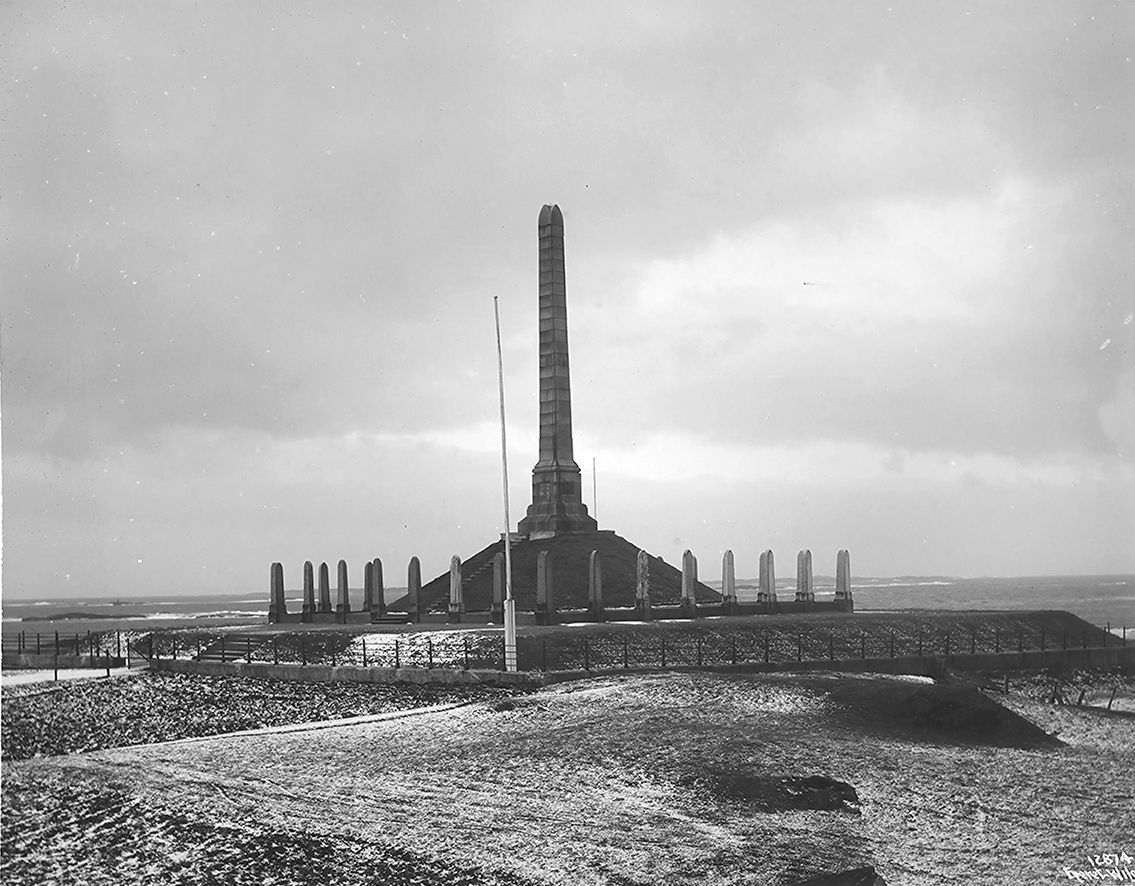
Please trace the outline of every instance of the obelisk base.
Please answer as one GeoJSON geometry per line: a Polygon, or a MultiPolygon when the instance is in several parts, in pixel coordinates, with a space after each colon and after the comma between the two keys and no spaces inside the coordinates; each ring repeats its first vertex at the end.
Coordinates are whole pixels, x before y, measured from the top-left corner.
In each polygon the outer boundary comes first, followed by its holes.
{"type": "Polygon", "coordinates": [[[597,521],[589,515],[586,507],[581,500],[579,492],[581,487],[580,470],[577,466],[537,465],[533,471],[533,503],[528,507],[526,517],[519,521],[518,531],[531,536],[569,532],[594,531],[598,529],[597,521]]]}

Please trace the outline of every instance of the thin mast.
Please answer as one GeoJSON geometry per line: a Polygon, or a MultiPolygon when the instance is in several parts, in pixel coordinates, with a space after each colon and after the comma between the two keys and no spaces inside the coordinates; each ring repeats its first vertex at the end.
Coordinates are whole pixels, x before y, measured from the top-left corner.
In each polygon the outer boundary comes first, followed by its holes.
{"type": "Polygon", "coordinates": [[[511,572],[511,547],[510,542],[511,528],[508,480],[503,361],[500,328],[498,300],[494,295],[494,312],[498,361],[499,406],[500,416],[504,508],[505,593],[504,607],[505,648],[505,670],[514,673],[517,669],[516,629],[515,618],[515,602],[512,595],[511,572]]]}

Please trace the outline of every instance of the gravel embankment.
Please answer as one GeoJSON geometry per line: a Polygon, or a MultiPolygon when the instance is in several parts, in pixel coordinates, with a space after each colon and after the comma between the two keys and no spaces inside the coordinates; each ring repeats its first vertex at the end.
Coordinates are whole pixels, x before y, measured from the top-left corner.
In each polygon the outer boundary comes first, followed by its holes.
{"type": "Polygon", "coordinates": [[[313,722],[480,699],[498,699],[517,693],[513,690],[468,685],[313,683],[148,673],[94,682],[75,682],[4,689],[0,757],[15,760],[226,733],[255,728],[313,722]]]}

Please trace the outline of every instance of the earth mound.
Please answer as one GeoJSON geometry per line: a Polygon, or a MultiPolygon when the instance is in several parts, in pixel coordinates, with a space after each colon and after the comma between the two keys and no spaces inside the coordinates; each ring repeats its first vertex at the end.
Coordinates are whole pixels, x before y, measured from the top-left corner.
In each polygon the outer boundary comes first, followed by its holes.
{"type": "MultiPolygon", "coordinates": [[[[611,607],[632,607],[635,601],[637,546],[610,530],[564,533],[548,538],[528,539],[511,543],[513,594],[521,611],[535,610],[537,557],[542,550],[551,554],[555,600],[558,609],[586,609],[588,605],[588,573],[590,552],[598,550],[602,558],[603,596],[605,605],[611,607]]],[[[478,611],[491,609],[493,590],[493,558],[504,551],[503,540],[498,540],[462,562],[462,587],[467,610],[478,611]]],[[[681,596],[681,570],[648,553],[651,596],[653,605],[674,605],[681,596]]],[[[430,610],[443,611],[448,604],[449,574],[447,570],[423,586],[421,592],[422,605],[430,610]]],[[[697,601],[703,603],[720,603],[720,594],[700,581],[696,588],[697,601]]],[[[405,610],[406,603],[404,598],[391,603],[390,609],[405,610]]]]}
{"type": "Polygon", "coordinates": [[[825,776],[770,776],[755,772],[722,767],[713,767],[679,776],[678,783],[687,786],[697,786],[708,789],[716,798],[743,801],[752,805],[755,811],[766,812],[809,809],[824,811],[840,811],[860,814],[859,799],[853,786],[825,776]]]}
{"type": "Polygon", "coordinates": [[[1004,707],[970,686],[953,684],[916,682],[911,679],[862,678],[838,680],[832,688],[829,698],[839,715],[849,724],[875,735],[954,744],[1022,748],[1059,748],[1063,743],[1020,715],[1004,707]]]}

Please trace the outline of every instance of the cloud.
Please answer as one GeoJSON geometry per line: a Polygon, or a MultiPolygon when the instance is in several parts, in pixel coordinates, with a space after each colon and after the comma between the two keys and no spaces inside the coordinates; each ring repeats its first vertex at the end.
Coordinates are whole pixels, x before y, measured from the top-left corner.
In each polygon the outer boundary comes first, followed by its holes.
{"type": "Polygon", "coordinates": [[[864,200],[817,219],[770,220],[736,234],[720,234],[705,248],[624,268],[620,296],[591,297],[600,281],[587,277],[572,302],[573,335],[586,330],[574,357],[579,421],[601,425],[608,441],[625,440],[635,426],[681,428],[731,440],[802,441],[818,436],[921,450],[953,448],[966,453],[1100,452],[1106,443],[1094,414],[1112,382],[1101,364],[1083,368],[1084,337],[1102,305],[1085,314],[1064,296],[1059,268],[1071,252],[1071,245],[1037,227],[1030,210],[1038,203],[1061,203],[1066,194],[1036,182],[1008,179],[990,193],[937,200],[864,200]],[[588,396],[602,398],[599,407],[586,405],[588,396]],[[601,378],[620,379],[613,387],[599,384],[601,378]]]}
{"type": "MultiPolygon", "coordinates": [[[[76,2],[58,10],[8,3],[0,13],[0,56],[7,77],[0,256],[8,577],[52,587],[55,561],[102,574],[106,587],[149,587],[165,571],[186,576],[221,562],[263,564],[286,549],[348,547],[362,557],[383,535],[400,557],[431,537],[441,561],[495,533],[499,500],[493,295],[500,297],[515,495],[526,493],[537,428],[536,215],[542,202],[558,202],[565,212],[576,448],[582,466],[597,456],[618,528],[669,544],[695,512],[723,533],[746,514],[712,501],[736,476],[748,500],[776,498],[777,520],[757,528],[796,539],[832,519],[808,499],[825,482],[844,506],[864,507],[859,483],[886,491],[866,509],[858,543],[942,563],[956,536],[973,562],[988,563],[972,514],[990,538],[1031,493],[1031,531],[1069,531],[1053,509],[1081,513],[1102,539],[1119,520],[1130,425],[1130,234],[1135,193],[1126,166],[1132,131],[1125,45],[1132,9],[792,4],[775,7],[628,3],[516,8],[247,8],[220,3],[114,9],[76,2]],[[933,555],[913,529],[936,506],[944,515],[933,555]]],[[[233,572],[260,586],[260,566],[233,572]]]]}

